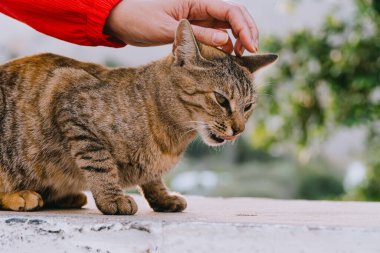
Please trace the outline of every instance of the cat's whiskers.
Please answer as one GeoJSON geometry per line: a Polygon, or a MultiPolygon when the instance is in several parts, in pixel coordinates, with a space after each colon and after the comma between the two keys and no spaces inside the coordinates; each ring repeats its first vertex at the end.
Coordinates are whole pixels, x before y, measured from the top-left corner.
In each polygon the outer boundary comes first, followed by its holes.
{"type": "MultiPolygon", "coordinates": [[[[208,126],[205,122],[201,121],[189,120],[191,121],[180,122],[170,125],[170,127],[174,129],[175,126],[184,126],[183,129],[186,130],[186,131],[182,133],[177,137],[182,138],[183,138],[194,131],[198,131],[203,130],[203,129],[208,130],[208,126]],[[185,126],[187,125],[185,124],[191,124],[189,125],[185,126]]],[[[176,130],[178,130],[177,128],[176,130]]]]}
{"type": "Polygon", "coordinates": [[[199,125],[196,127],[189,130],[185,132],[181,135],[181,138],[193,131],[201,132],[200,131],[200,130],[204,130],[203,129],[207,131],[208,131],[208,127],[204,122],[203,124],[205,125],[199,125]]]}
{"type": "Polygon", "coordinates": [[[257,93],[257,94],[258,97],[262,96],[266,96],[273,97],[273,94],[267,93],[257,93]]]}
{"type": "Polygon", "coordinates": [[[196,129],[191,129],[187,131],[182,134],[182,137],[194,131],[196,131],[196,129]]]}
{"type": "Polygon", "coordinates": [[[269,86],[275,84],[275,82],[267,82],[265,83],[261,83],[257,84],[257,87],[261,89],[261,88],[269,86]]]}
{"type": "Polygon", "coordinates": [[[222,146],[217,146],[214,148],[216,152],[221,153],[225,146],[226,145],[220,145],[222,146]]]}

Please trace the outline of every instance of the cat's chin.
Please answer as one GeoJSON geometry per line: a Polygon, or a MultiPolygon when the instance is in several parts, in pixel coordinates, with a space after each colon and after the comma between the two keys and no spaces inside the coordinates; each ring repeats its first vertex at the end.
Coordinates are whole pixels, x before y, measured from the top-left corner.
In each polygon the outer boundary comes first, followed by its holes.
{"type": "Polygon", "coordinates": [[[220,146],[226,143],[226,140],[225,140],[221,138],[217,135],[211,131],[207,130],[202,130],[204,131],[200,131],[199,134],[201,136],[202,140],[205,144],[209,146],[214,147],[220,146]]]}

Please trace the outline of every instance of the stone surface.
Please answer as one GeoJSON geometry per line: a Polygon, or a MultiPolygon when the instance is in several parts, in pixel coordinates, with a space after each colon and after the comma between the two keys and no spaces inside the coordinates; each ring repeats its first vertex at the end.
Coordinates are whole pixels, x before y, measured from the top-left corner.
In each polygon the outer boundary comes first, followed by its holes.
{"type": "Polygon", "coordinates": [[[233,198],[229,199],[217,198],[187,197],[188,209],[183,213],[153,213],[141,197],[135,196],[139,206],[139,212],[134,216],[102,216],[91,201],[83,210],[48,210],[26,213],[0,212],[0,252],[143,252],[162,252],[166,253],[193,252],[293,252],[335,252],[380,252],[380,203],[312,201],[278,200],[245,198],[233,198]]]}

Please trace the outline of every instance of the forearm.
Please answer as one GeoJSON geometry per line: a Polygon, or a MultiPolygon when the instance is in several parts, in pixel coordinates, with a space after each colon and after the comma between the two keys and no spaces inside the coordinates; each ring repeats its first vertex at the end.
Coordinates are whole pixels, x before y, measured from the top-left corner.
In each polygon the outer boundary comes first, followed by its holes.
{"type": "Polygon", "coordinates": [[[123,47],[125,43],[103,33],[103,27],[110,12],[114,6],[122,0],[36,0],[32,1],[28,0],[2,0],[0,3],[0,12],[1,12],[26,24],[43,33],[62,40],[77,44],[89,46],[98,46],[123,47]]]}

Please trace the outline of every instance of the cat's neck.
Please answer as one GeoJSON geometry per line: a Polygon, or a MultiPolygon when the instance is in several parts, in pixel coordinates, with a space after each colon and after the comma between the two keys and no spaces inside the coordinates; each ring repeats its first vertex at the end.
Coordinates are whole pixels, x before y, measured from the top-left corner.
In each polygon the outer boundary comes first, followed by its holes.
{"type": "Polygon", "coordinates": [[[196,131],[189,127],[190,116],[188,111],[184,107],[183,103],[178,98],[178,87],[171,82],[171,69],[173,58],[170,56],[145,66],[136,70],[139,72],[136,76],[135,85],[144,85],[143,89],[139,89],[145,100],[145,107],[150,123],[154,130],[155,138],[164,148],[170,150],[175,153],[180,153],[184,151],[187,146],[196,136],[196,131]]]}

